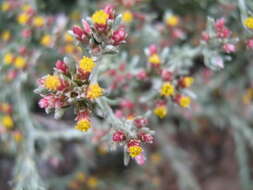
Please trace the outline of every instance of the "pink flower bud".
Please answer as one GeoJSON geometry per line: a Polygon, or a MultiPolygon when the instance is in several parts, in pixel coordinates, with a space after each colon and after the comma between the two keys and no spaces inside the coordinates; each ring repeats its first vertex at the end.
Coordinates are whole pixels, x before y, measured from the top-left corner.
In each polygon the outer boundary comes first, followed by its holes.
{"type": "Polygon", "coordinates": [[[253,49],[253,39],[249,39],[247,42],[247,46],[248,48],[253,49]]]}
{"type": "Polygon", "coordinates": [[[231,31],[227,28],[224,27],[222,30],[217,31],[217,36],[220,38],[227,38],[231,35],[231,31]]]}
{"type": "Polygon", "coordinates": [[[105,6],[104,11],[109,15],[109,19],[113,19],[115,16],[115,10],[113,5],[111,4],[109,4],[105,6]]]}
{"type": "Polygon", "coordinates": [[[69,85],[68,81],[64,80],[61,79],[60,81],[60,85],[57,90],[62,91],[66,90],[69,86],[69,85]]]}
{"type": "Polygon", "coordinates": [[[40,108],[48,108],[49,107],[49,103],[47,98],[43,97],[45,98],[40,99],[38,103],[40,108]]]}
{"type": "Polygon", "coordinates": [[[140,146],[141,142],[140,140],[136,139],[130,139],[127,144],[128,147],[135,146],[140,146]]]}
{"type": "Polygon", "coordinates": [[[157,45],[153,44],[152,44],[148,47],[148,51],[149,55],[157,54],[158,53],[158,49],[157,45]]]}
{"type": "Polygon", "coordinates": [[[140,154],[135,157],[136,164],[137,163],[139,165],[143,165],[145,163],[146,159],[146,158],[143,153],[140,154]]]}
{"type": "Polygon", "coordinates": [[[118,109],[118,110],[115,111],[115,116],[118,118],[122,118],[124,115],[122,111],[118,109]]]}
{"type": "Polygon", "coordinates": [[[183,31],[183,30],[176,28],[174,30],[173,28],[172,35],[173,37],[177,39],[183,39],[185,35],[183,31]]]}
{"type": "Polygon", "coordinates": [[[201,40],[205,41],[206,43],[210,38],[210,37],[208,33],[206,32],[202,32],[201,36],[201,40]]]}
{"type": "Polygon", "coordinates": [[[24,38],[29,38],[31,36],[32,32],[30,29],[23,29],[21,32],[21,36],[24,38]]]}
{"type": "Polygon", "coordinates": [[[77,113],[77,118],[76,116],[75,120],[79,121],[79,120],[88,118],[89,117],[89,113],[86,111],[81,111],[77,113]]]}
{"type": "Polygon", "coordinates": [[[216,31],[222,30],[224,28],[225,20],[224,18],[221,18],[217,20],[216,19],[215,26],[216,31]]]}
{"type": "Polygon", "coordinates": [[[149,144],[153,143],[154,137],[150,134],[145,133],[141,133],[139,134],[138,135],[138,136],[141,141],[147,143],[151,143],[149,144]]]}
{"type": "Polygon", "coordinates": [[[75,26],[72,27],[72,30],[74,34],[78,40],[84,40],[85,38],[86,37],[84,32],[80,26],[75,25],[75,26]]]}
{"type": "Polygon", "coordinates": [[[89,24],[86,20],[82,19],[82,23],[85,34],[90,35],[92,32],[91,28],[89,24]]]}
{"type": "Polygon", "coordinates": [[[27,48],[24,46],[23,46],[19,48],[18,51],[20,55],[24,56],[27,52],[27,48]]]}
{"type": "Polygon", "coordinates": [[[173,75],[172,72],[171,72],[167,70],[163,69],[161,73],[161,76],[164,81],[171,81],[173,79],[173,75]]]}
{"type": "Polygon", "coordinates": [[[137,128],[141,128],[147,125],[148,124],[148,120],[145,118],[137,118],[139,119],[135,119],[134,122],[134,123],[137,128]]]}
{"type": "Polygon", "coordinates": [[[124,28],[125,27],[120,27],[118,30],[114,31],[111,38],[113,42],[113,45],[118,45],[122,43],[126,40],[127,34],[124,28]]]}
{"type": "Polygon", "coordinates": [[[142,70],[140,71],[136,74],[136,78],[139,80],[146,80],[148,77],[146,71],[142,70]]]}
{"type": "Polygon", "coordinates": [[[121,105],[122,108],[131,109],[133,109],[134,105],[132,101],[125,99],[126,100],[122,100],[120,105],[121,105]]]}
{"type": "Polygon", "coordinates": [[[232,44],[226,43],[228,44],[224,44],[223,47],[224,51],[227,53],[231,53],[236,51],[235,45],[233,44],[232,44]]]}
{"type": "Polygon", "coordinates": [[[65,75],[68,71],[68,67],[65,62],[61,60],[57,60],[57,62],[55,64],[55,68],[60,71],[64,73],[65,75]]]}
{"type": "Polygon", "coordinates": [[[115,142],[120,142],[124,141],[126,137],[124,133],[125,132],[120,131],[116,131],[116,133],[115,131],[112,137],[112,140],[115,142]]]}

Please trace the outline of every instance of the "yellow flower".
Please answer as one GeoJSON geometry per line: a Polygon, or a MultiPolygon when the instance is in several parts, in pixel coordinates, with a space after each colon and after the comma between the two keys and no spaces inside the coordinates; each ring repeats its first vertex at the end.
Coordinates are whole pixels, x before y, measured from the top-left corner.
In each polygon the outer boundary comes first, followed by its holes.
{"type": "Polygon", "coordinates": [[[9,10],[10,10],[11,6],[10,3],[5,1],[5,2],[2,3],[1,8],[2,11],[5,12],[9,10]]]}
{"type": "Polygon", "coordinates": [[[250,104],[251,101],[253,97],[253,89],[252,88],[248,88],[246,92],[243,96],[243,100],[242,98],[244,104],[250,104]]]}
{"type": "Polygon", "coordinates": [[[247,28],[252,29],[253,29],[253,17],[249,17],[244,20],[244,24],[247,28]]]}
{"type": "Polygon", "coordinates": [[[86,176],[83,172],[78,172],[75,177],[75,179],[76,179],[81,182],[83,182],[85,180],[86,176]]]}
{"type": "Polygon", "coordinates": [[[183,97],[180,97],[179,101],[179,105],[182,107],[187,108],[185,107],[189,107],[189,106],[191,102],[191,101],[190,97],[186,96],[181,96],[183,97]]]}
{"type": "Polygon", "coordinates": [[[162,105],[161,106],[157,106],[154,110],[154,114],[158,116],[158,117],[162,119],[163,118],[167,115],[167,110],[166,106],[162,105]]]}
{"type": "Polygon", "coordinates": [[[26,65],[26,59],[21,56],[17,56],[19,57],[16,57],[14,64],[14,66],[18,69],[23,69],[26,65]]]}
{"type": "Polygon", "coordinates": [[[0,105],[2,113],[3,112],[9,112],[7,111],[11,110],[11,108],[10,104],[6,103],[1,103],[0,105]]]}
{"type": "Polygon", "coordinates": [[[11,53],[6,53],[4,56],[4,63],[9,65],[10,64],[11,64],[14,58],[13,54],[11,53]]]}
{"type": "Polygon", "coordinates": [[[101,10],[97,11],[93,14],[91,18],[94,24],[105,25],[106,25],[107,21],[107,20],[109,17],[109,16],[104,10],[101,10]]]}
{"type": "Polygon", "coordinates": [[[94,177],[89,177],[87,181],[87,186],[90,188],[96,188],[98,185],[98,179],[94,177]]]}
{"type": "Polygon", "coordinates": [[[122,21],[126,23],[128,23],[132,22],[133,18],[133,15],[131,11],[125,11],[124,13],[123,11],[122,17],[122,21]]]}
{"type": "Polygon", "coordinates": [[[70,54],[74,52],[75,48],[76,47],[71,44],[67,44],[67,46],[66,44],[64,48],[66,53],[70,54]]]}
{"type": "Polygon", "coordinates": [[[94,99],[99,97],[103,95],[103,89],[96,83],[97,84],[93,84],[89,85],[87,94],[87,98],[94,99]]]}
{"type": "Polygon", "coordinates": [[[47,89],[56,91],[59,87],[61,84],[59,77],[55,75],[47,75],[44,79],[43,83],[45,88],[47,88],[47,89]]]}
{"type": "Polygon", "coordinates": [[[3,116],[1,120],[1,124],[5,127],[9,129],[13,128],[14,123],[12,117],[7,115],[5,116],[3,116]]]}
{"type": "Polygon", "coordinates": [[[52,37],[49,35],[44,35],[41,40],[40,43],[45,46],[49,47],[52,43],[52,37]]]}
{"type": "Polygon", "coordinates": [[[179,17],[178,16],[170,15],[172,16],[168,16],[166,19],[166,21],[165,21],[168,26],[177,26],[179,23],[179,17]]]}
{"type": "Polygon", "coordinates": [[[174,87],[171,83],[167,82],[163,84],[160,91],[160,95],[163,96],[167,96],[165,97],[170,96],[174,94],[174,87]]]}
{"type": "Polygon", "coordinates": [[[64,37],[65,42],[73,42],[74,38],[68,33],[66,33],[65,32],[64,37]]]}
{"type": "Polygon", "coordinates": [[[143,149],[139,146],[135,146],[137,145],[133,146],[130,146],[128,149],[129,155],[133,158],[134,158],[139,155],[143,152],[143,149]]]}
{"type": "Polygon", "coordinates": [[[161,61],[159,56],[156,54],[151,55],[148,59],[148,61],[149,63],[157,65],[160,64],[161,61]]]}
{"type": "Polygon", "coordinates": [[[79,130],[83,132],[87,132],[89,128],[90,130],[91,126],[92,128],[91,123],[88,119],[82,119],[80,120],[79,120],[75,126],[75,129],[79,130]]]}
{"type": "Polygon", "coordinates": [[[189,87],[193,84],[194,80],[192,77],[184,77],[181,82],[183,83],[181,83],[184,88],[188,88],[189,87]]]}
{"type": "Polygon", "coordinates": [[[19,24],[24,25],[29,21],[30,16],[26,13],[22,13],[18,16],[17,20],[19,24]]]}
{"type": "Polygon", "coordinates": [[[44,18],[40,16],[36,16],[33,20],[32,25],[33,23],[33,26],[37,27],[41,27],[45,25],[45,23],[46,23],[44,18]]]}
{"type": "Polygon", "coordinates": [[[91,72],[95,66],[95,64],[92,58],[91,58],[84,56],[83,57],[79,62],[79,67],[83,70],[81,71],[87,72],[91,72]]]}
{"type": "Polygon", "coordinates": [[[10,39],[11,35],[10,31],[4,31],[1,36],[1,37],[4,41],[8,41],[10,39]]]}
{"type": "Polygon", "coordinates": [[[23,135],[18,131],[17,131],[13,133],[13,136],[16,142],[19,142],[23,139],[23,135]]]}

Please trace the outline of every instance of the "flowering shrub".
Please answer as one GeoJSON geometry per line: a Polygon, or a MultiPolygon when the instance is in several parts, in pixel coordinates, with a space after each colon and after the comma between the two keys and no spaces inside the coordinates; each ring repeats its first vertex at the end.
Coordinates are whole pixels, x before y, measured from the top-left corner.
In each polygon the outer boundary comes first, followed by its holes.
{"type": "Polygon", "coordinates": [[[231,162],[229,153],[234,151],[239,170],[242,189],[250,189],[251,185],[250,160],[253,134],[251,124],[253,91],[252,86],[252,67],[251,60],[253,45],[253,15],[250,11],[253,3],[242,0],[232,3],[228,0],[215,2],[204,1],[188,3],[184,0],[179,2],[132,0],[93,1],[81,0],[73,2],[71,6],[64,5],[67,11],[62,11],[58,1],[47,3],[43,0],[30,2],[11,0],[4,0],[1,4],[0,46],[1,50],[0,79],[1,92],[0,97],[0,140],[4,155],[9,154],[16,158],[11,171],[11,187],[18,190],[61,189],[113,189],[130,185],[132,189],[207,189],[205,168],[212,170],[208,163],[231,162]],[[124,170],[131,170],[120,179],[114,169],[128,166],[124,170]],[[138,166],[129,163],[132,159],[138,166]],[[111,170],[104,174],[100,170],[111,170]],[[55,118],[50,118],[53,111],[55,118]],[[54,9],[62,14],[55,13],[54,9]]]}

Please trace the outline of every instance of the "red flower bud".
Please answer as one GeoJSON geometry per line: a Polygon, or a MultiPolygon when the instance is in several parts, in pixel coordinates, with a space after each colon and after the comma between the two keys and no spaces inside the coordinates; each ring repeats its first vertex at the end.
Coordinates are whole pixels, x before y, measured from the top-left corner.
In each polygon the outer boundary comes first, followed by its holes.
{"type": "Polygon", "coordinates": [[[109,19],[113,19],[115,16],[115,10],[113,5],[109,4],[105,6],[104,11],[109,15],[109,19]]]}
{"type": "Polygon", "coordinates": [[[72,30],[77,39],[82,41],[83,40],[84,40],[86,36],[84,32],[80,26],[78,26],[76,25],[72,27],[72,30]]]}
{"type": "Polygon", "coordinates": [[[60,71],[64,73],[65,75],[68,71],[68,67],[65,62],[61,60],[57,60],[57,62],[55,64],[55,68],[60,71]]]}
{"type": "Polygon", "coordinates": [[[147,143],[151,143],[149,144],[153,143],[154,138],[151,134],[145,133],[141,133],[139,134],[138,135],[139,139],[143,142],[147,143]]]}
{"type": "Polygon", "coordinates": [[[92,32],[91,28],[89,24],[86,20],[82,19],[82,23],[83,27],[84,30],[82,30],[86,33],[84,34],[90,35],[92,32]]]}
{"type": "Polygon", "coordinates": [[[130,139],[127,144],[128,147],[135,146],[140,146],[141,142],[140,140],[136,139],[130,139]]]}
{"type": "Polygon", "coordinates": [[[118,45],[124,42],[127,36],[127,34],[124,28],[125,27],[120,27],[118,30],[114,31],[111,38],[113,42],[113,45],[118,45]]]}
{"type": "Polygon", "coordinates": [[[157,45],[153,44],[151,44],[148,48],[148,53],[149,55],[158,54],[158,49],[157,45]]]}
{"type": "Polygon", "coordinates": [[[167,70],[163,69],[161,73],[161,76],[164,81],[171,81],[173,79],[173,75],[172,72],[171,72],[167,70]]]}
{"type": "Polygon", "coordinates": [[[120,142],[124,141],[126,137],[124,133],[125,132],[120,131],[116,131],[116,133],[115,131],[112,137],[112,140],[115,142],[120,142]]]}
{"type": "Polygon", "coordinates": [[[148,120],[145,118],[137,118],[139,119],[136,119],[135,118],[134,123],[137,128],[141,128],[148,124],[148,120]]]}

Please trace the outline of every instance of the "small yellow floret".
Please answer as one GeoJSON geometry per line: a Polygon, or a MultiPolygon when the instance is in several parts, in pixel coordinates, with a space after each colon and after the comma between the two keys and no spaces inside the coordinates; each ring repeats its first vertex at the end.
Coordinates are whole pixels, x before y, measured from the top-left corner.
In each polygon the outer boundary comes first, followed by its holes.
{"type": "Polygon", "coordinates": [[[131,11],[125,11],[124,13],[123,11],[122,17],[122,21],[126,23],[128,23],[132,22],[133,18],[133,15],[131,11]]]}
{"type": "Polygon", "coordinates": [[[40,43],[45,46],[49,47],[52,43],[52,37],[49,35],[44,35],[41,40],[40,43]]]}
{"type": "Polygon", "coordinates": [[[32,25],[33,23],[33,26],[37,27],[41,27],[45,25],[46,22],[44,18],[40,16],[36,16],[33,20],[32,25]]]}
{"type": "Polygon", "coordinates": [[[96,188],[98,185],[98,179],[95,177],[89,177],[87,180],[87,186],[92,189],[96,188]]]}
{"type": "Polygon", "coordinates": [[[253,29],[253,17],[249,17],[244,20],[244,24],[247,28],[252,29],[253,29]]]}
{"type": "Polygon", "coordinates": [[[129,155],[133,158],[134,158],[139,155],[143,152],[143,149],[139,146],[130,146],[128,149],[129,155]]]}
{"type": "Polygon", "coordinates": [[[93,84],[89,85],[87,94],[87,98],[94,99],[99,97],[103,95],[103,89],[96,83],[97,84],[93,84]]]}
{"type": "Polygon", "coordinates": [[[82,119],[80,120],[79,120],[75,126],[75,129],[79,130],[83,132],[87,132],[91,127],[91,124],[89,120],[87,119],[82,119]]]}
{"type": "Polygon", "coordinates": [[[149,63],[157,65],[160,64],[161,61],[159,56],[156,54],[151,55],[148,59],[148,61],[149,63]]]}
{"type": "Polygon", "coordinates": [[[44,84],[43,82],[45,88],[47,88],[47,89],[56,91],[59,87],[61,84],[59,77],[55,75],[47,75],[44,80],[44,84]]]}
{"type": "Polygon", "coordinates": [[[4,31],[1,36],[1,37],[4,41],[8,41],[11,37],[11,35],[10,31],[4,31]]]}
{"type": "Polygon", "coordinates": [[[14,64],[14,66],[18,69],[23,69],[26,65],[26,59],[24,57],[20,56],[16,57],[14,64]]]}
{"type": "Polygon", "coordinates": [[[179,105],[182,107],[186,108],[189,107],[189,106],[191,102],[191,101],[190,97],[186,96],[182,96],[179,101],[179,105]]]}
{"type": "Polygon", "coordinates": [[[1,124],[8,129],[14,128],[13,127],[14,123],[12,117],[7,115],[5,116],[3,116],[1,120],[1,124]]]}
{"type": "Polygon", "coordinates": [[[4,56],[4,63],[8,65],[11,64],[14,58],[14,57],[12,53],[6,53],[4,56]]]}
{"type": "Polygon", "coordinates": [[[154,110],[154,114],[158,116],[158,117],[162,119],[163,118],[167,115],[167,110],[166,106],[162,105],[163,106],[157,106],[154,110]]]}
{"type": "Polygon", "coordinates": [[[192,77],[185,77],[182,79],[183,85],[186,89],[187,88],[191,86],[193,84],[194,80],[192,77]]]}
{"type": "Polygon", "coordinates": [[[109,17],[109,16],[104,10],[101,10],[97,11],[93,14],[91,18],[94,24],[105,25],[106,25],[107,21],[107,20],[109,17]]]}
{"type": "Polygon", "coordinates": [[[163,84],[160,91],[160,95],[163,96],[167,96],[165,97],[173,95],[175,91],[174,92],[174,87],[171,83],[167,82],[163,84]]]}
{"type": "Polygon", "coordinates": [[[245,94],[244,94],[242,99],[244,104],[250,104],[252,100],[253,96],[253,89],[252,88],[248,88],[245,94]]]}
{"type": "Polygon", "coordinates": [[[83,70],[81,71],[87,72],[91,72],[95,66],[95,64],[92,58],[84,56],[83,57],[79,62],[79,67],[83,70]]]}
{"type": "Polygon", "coordinates": [[[179,17],[177,16],[171,15],[172,16],[168,16],[166,19],[166,24],[169,26],[177,26],[179,23],[179,17]]]}
{"type": "Polygon", "coordinates": [[[73,42],[74,38],[68,33],[66,33],[65,32],[64,37],[65,42],[73,42]]]}
{"type": "Polygon", "coordinates": [[[18,16],[17,20],[19,24],[24,25],[29,21],[30,16],[26,13],[22,13],[18,16]]]}
{"type": "Polygon", "coordinates": [[[13,136],[16,142],[19,142],[23,139],[23,135],[18,131],[17,131],[13,133],[13,136]]]}
{"type": "Polygon", "coordinates": [[[2,3],[1,8],[2,11],[5,12],[9,10],[10,10],[11,6],[10,3],[5,1],[5,2],[2,3]]]}

